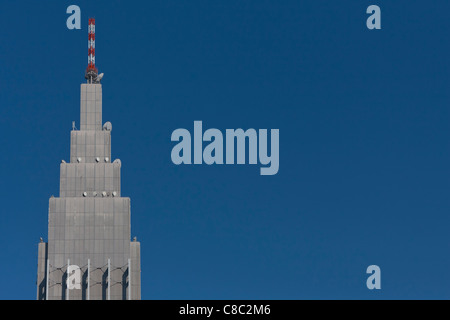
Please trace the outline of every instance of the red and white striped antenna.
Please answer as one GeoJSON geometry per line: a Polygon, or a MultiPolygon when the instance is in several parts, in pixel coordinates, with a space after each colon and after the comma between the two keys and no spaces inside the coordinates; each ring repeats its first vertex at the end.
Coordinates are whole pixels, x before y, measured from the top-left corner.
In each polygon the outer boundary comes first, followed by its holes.
{"type": "Polygon", "coordinates": [[[88,81],[88,83],[91,83],[96,82],[96,79],[98,75],[98,71],[96,67],[95,66],[95,19],[93,18],[89,18],[88,35],[88,66],[86,70],[85,77],[88,81]]]}

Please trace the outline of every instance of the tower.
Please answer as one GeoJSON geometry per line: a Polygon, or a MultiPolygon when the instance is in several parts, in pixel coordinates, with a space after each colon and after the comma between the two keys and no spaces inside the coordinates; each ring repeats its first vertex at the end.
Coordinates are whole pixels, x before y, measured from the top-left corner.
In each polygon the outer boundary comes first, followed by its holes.
{"type": "Polygon", "coordinates": [[[51,197],[49,201],[48,222],[48,243],[41,240],[38,247],[37,300],[132,300],[140,299],[140,243],[135,239],[131,242],[130,223],[130,198],[121,196],[121,163],[119,159],[111,161],[111,123],[107,122],[102,126],[102,86],[100,82],[103,74],[99,75],[95,64],[95,19],[89,19],[88,64],[85,75],[87,83],[81,83],[80,116],[80,131],[73,126],[70,136],[70,162],[62,161],[60,165],[60,190],[59,197],[51,197]]]}

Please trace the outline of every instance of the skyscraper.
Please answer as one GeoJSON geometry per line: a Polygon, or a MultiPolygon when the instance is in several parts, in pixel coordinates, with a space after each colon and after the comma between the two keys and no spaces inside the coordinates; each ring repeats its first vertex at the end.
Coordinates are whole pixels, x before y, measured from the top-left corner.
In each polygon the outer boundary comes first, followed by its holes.
{"type": "Polygon", "coordinates": [[[100,82],[103,74],[99,75],[95,64],[95,19],[89,19],[88,64],[85,77],[88,82],[81,84],[80,115],[80,130],[73,126],[70,137],[70,162],[62,161],[60,165],[60,197],[51,197],[49,201],[48,234],[48,242],[41,241],[38,246],[37,300],[75,299],[116,300],[140,299],[140,243],[135,239],[131,241],[130,226],[130,198],[121,196],[121,182],[120,178],[121,162],[117,159],[111,162],[111,135],[112,125],[108,122],[102,125],[102,86],[100,82]]]}

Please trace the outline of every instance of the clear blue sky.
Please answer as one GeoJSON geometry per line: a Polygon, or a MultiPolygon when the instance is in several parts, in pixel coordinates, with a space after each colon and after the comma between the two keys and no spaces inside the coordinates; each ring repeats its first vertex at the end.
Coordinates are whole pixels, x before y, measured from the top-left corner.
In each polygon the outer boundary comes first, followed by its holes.
{"type": "Polygon", "coordinates": [[[41,236],[47,240],[48,198],[59,193],[59,162],[68,159],[71,123],[79,123],[79,93],[87,62],[87,18],[96,17],[96,61],[103,78],[103,122],[112,121],[112,159],[122,159],[122,195],[131,197],[132,234],[142,243],[142,299],[450,299],[450,110],[450,42],[448,17],[449,1],[353,1],[236,1],[1,1],[0,6],[0,200],[0,246],[0,299],[36,299],[37,245],[41,236]],[[202,120],[204,128],[280,129],[280,170],[276,176],[260,176],[259,165],[174,165],[170,159],[172,131],[178,128],[193,130],[193,120],[202,120]],[[66,8],[73,3],[81,6],[82,30],[66,29],[66,8]],[[382,30],[366,29],[366,8],[373,3],[381,6],[382,30]],[[366,267],[373,264],[381,267],[382,290],[366,289],[366,267]]]}

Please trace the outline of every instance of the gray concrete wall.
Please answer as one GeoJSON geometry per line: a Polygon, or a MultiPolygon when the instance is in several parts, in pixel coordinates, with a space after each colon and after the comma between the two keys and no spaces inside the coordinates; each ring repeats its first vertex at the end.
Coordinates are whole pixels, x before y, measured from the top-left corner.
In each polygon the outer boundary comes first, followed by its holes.
{"type": "Polygon", "coordinates": [[[111,162],[111,132],[106,130],[102,131],[81,131],[73,130],[71,133],[70,162],[75,163],[79,162],[86,163],[95,163],[99,162],[101,163],[105,162],[106,163],[111,162]]]}
{"type": "Polygon", "coordinates": [[[115,163],[60,163],[60,197],[120,197],[121,192],[120,179],[120,172],[121,164],[117,162],[115,163]]]}
{"type": "Polygon", "coordinates": [[[47,250],[47,243],[41,241],[38,245],[38,259],[37,282],[37,299],[39,300],[43,300],[45,299],[46,289],[46,272],[47,250]]]}
{"type": "Polygon", "coordinates": [[[80,114],[80,131],[89,130],[101,130],[102,126],[102,88],[101,84],[81,84],[80,114]]]}
{"type": "Polygon", "coordinates": [[[141,276],[140,253],[140,242],[136,241],[132,241],[130,244],[131,267],[131,296],[132,300],[141,300],[141,276]]]}

